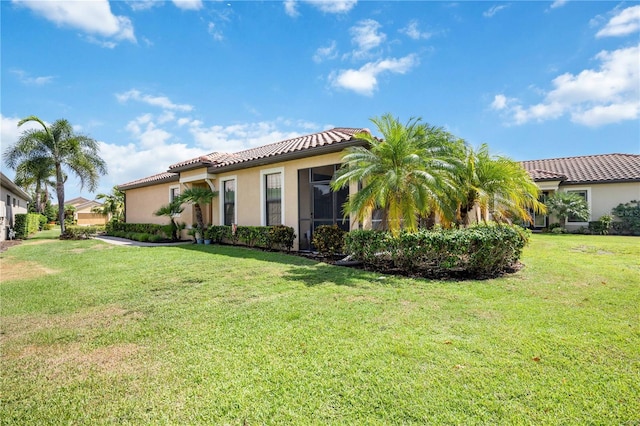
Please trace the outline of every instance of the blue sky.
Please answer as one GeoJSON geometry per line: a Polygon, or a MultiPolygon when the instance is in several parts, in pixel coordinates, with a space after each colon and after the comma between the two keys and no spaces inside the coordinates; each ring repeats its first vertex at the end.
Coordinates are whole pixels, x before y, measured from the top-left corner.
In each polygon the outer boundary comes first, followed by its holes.
{"type": "MultiPolygon", "coordinates": [[[[112,186],[164,171],[170,164],[214,151],[232,152],[334,127],[373,127],[369,119],[388,112],[404,121],[415,116],[432,125],[441,126],[475,146],[487,142],[494,153],[520,160],[617,152],[640,154],[640,6],[637,2],[519,1],[506,2],[304,1],[42,1],[13,1],[1,1],[1,90],[2,150],[14,142],[22,131],[16,127],[18,119],[34,114],[47,122],[66,117],[79,131],[101,142],[101,155],[108,162],[109,174],[102,178],[98,192],[108,192],[112,186]]],[[[66,198],[95,196],[69,180],[66,198]]],[[[3,167],[3,172],[12,178],[14,172],[3,167]]]]}

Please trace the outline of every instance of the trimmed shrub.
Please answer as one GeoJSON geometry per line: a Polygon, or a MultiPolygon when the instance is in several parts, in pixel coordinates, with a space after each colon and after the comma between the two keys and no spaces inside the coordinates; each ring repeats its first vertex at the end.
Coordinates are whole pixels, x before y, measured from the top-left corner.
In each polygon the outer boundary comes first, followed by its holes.
{"type": "Polygon", "coordinates": [[[640,201],[633,200],[627,203],[620,204],[612,210],[612,214],[620,221],[612,222],[612,226],[614,233],[624,235],[640,235],[640,201]]]}
{"type": "Polygon", "coordinates": [[[239,241],[244,244],[250,247],[256,247],[254,246],[265,247],[268,245],[269,231],[268,227],[256,226],[238,226],[237,229],[237,236],[239,241]]]}
{"type": "Polygon", "coordinates": [[[128,223],[116,221],[110,221],[107,230],[107,234],[115,236],[114,232],[119,231],[129,232],[134,233],[144,233],[154,235],[159,235],[163,236],[167,238],[171,238],[171,234],[169,232],[168,236],[165,232],[165,225],[153,224],[140,224],[128,223]]]}
{"type": "Polygon", "coordinates": [[[318,251],[320,253],[325,256],[332,256],[343,253],[346,232],[341,229],[336,225],[321,225],[315,229],[312,239],[312,243],[318,251]]]}
{"type": "Polygon", "coordinates": [[[588,229],[591,234],[605,235],[609,234],[611,227],[612,221],[612,217],[608,215],[604,215],[597,221],[590,221],[588,225],[588,229]]]}
{"type": "Polygon", "coordinates": [[[353,231],[346,235],[346,252],[355,259],[363,262],[365,267],[380,271],[398,271],[411,275],[426,277],[467,277],[484,278],[496,276],[515,267],[529,238],[530,231],[512,225],[490,225],[480,224],[468,228],[430,231],[424,230],[413,233],[402,233],[394,238],[390,233],[378,231],[353,231]]]}
{"type": "Polygon", "coordinates": [[[294,241],[296,236],[293,228],[283,225],[276,225],[268,227],[268,231],[267,248],[271,249],[274,248],[286,249],[286,251],[290,251],[293,246],[294,241]]]}
{"type": "Polygon", "coordinates": [[[89,239],[95,237],[99,233],[104,232],[105,226],[69,226],[65,228],[65,232],[60,236],[60,239],[67,240],[78,240],[89,239]]]}
{"type": "MultiPolygon", "coordinates": [[[[29,213],[27,214],[16,214],[14,218],[14,228],[16,235],[16,239],[24,239],[40,230],[40,222],[42,215],[34,213],[29,213]]],[[[46,223],[46,217],[45,220],[46,223]]]]}

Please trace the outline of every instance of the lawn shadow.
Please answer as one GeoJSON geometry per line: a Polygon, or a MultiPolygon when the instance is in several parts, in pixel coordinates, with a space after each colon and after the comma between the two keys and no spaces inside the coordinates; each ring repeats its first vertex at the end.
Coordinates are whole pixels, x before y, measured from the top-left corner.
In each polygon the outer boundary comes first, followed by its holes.
{"type": "Polygon", "coordinates": [[[242,246],[220,245],[204,245],[188,244],[179,246],[175,248],[197,252],[214,254],[234,258],[250,259],[269,262],[273,262],[289,266],[282,277],[290,281],[301,282],[310,287],[325,284],[331,284],[345,286],[355,286],[359,283],[373,280],[369,272],[360,269],[333,265],[308,258],[297,254],[251,248],[242,246]]]}

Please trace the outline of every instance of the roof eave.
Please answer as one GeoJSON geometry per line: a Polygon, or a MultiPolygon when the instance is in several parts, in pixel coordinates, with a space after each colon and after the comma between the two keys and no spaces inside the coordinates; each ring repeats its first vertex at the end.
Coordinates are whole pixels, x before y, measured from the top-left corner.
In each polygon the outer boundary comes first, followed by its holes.
{"type": "Polygon", "coordinates": [[[179,175],[176,174],[175,176],[169,177],[147,182],[143,182],[129,185],[125,184],[118,186],[118,190],[123,191],[140,188],[170,182],[179,181],[179,175]]]}
{"type": "Polygon", "coordinates": [[[207,169],[209,173],[220,173],[276,163],[321,155],[342,151],[347,148],[357,146],[364,146],[369,143],[362,139],[354,139],[335,144],[331,144],[318,147],[302,149],[297,151],[269,156],[219,167],[211,166],[207,169]]]}

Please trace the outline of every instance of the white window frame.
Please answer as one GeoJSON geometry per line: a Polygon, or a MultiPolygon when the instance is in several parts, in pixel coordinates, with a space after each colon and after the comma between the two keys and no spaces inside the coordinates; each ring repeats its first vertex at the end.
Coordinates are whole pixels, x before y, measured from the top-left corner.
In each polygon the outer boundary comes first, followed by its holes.
{"type": "MultiPolygon", "coordinates": [[[[169,203],[170,203],[174,200],[170,197],[172,197],[172,192],[175,192],[172,190],[177,190],[178,197],[181,193],[181,186],[179,185],[171,185],[169,188],[169,196],[168,194],[169,203]]],[[[173,215],[173,217],[181,217],[181,214],[175,214],[177,215],[173,215]]]]}
{"type": "Polygon", "coordinates": [[[282,185],[281,190],[281,224],[285,225],[285,171],[284,167],[277,167],[279,168],[264,169],[260,171],[260,200],[261,222],[261,226],[266,226],[266,198],[265,177],[266,175],[280,173],[282,185]]]}
{"type": "Polygon", "coordinates": [[[572,187],[574,186],[564,189],[566,193],[586,191],[587,195],[587,204],[589,212],[589,217],[587,221],[579,222],[575,222],[569,221],[569,218],[567,217],[565,225],[571,224],[569,225],[587,226],[589,221],[591,221],[592,209],[592,200],[591,187],[572,187]]]}
{"type": "Polygon", "coordinates": [[[230,181],[235,181],[234,202],[234,218],[233,223],[236,224],[238,223],[238,206],[237,202],[238,196],[238,184],[236,175],[233,175],[220,178],[220,185],[219,206],[220,225],[224,225],[225,213],[224,209],[225,205],[224,194],[225,186],[225,182],[230,181]]]}

